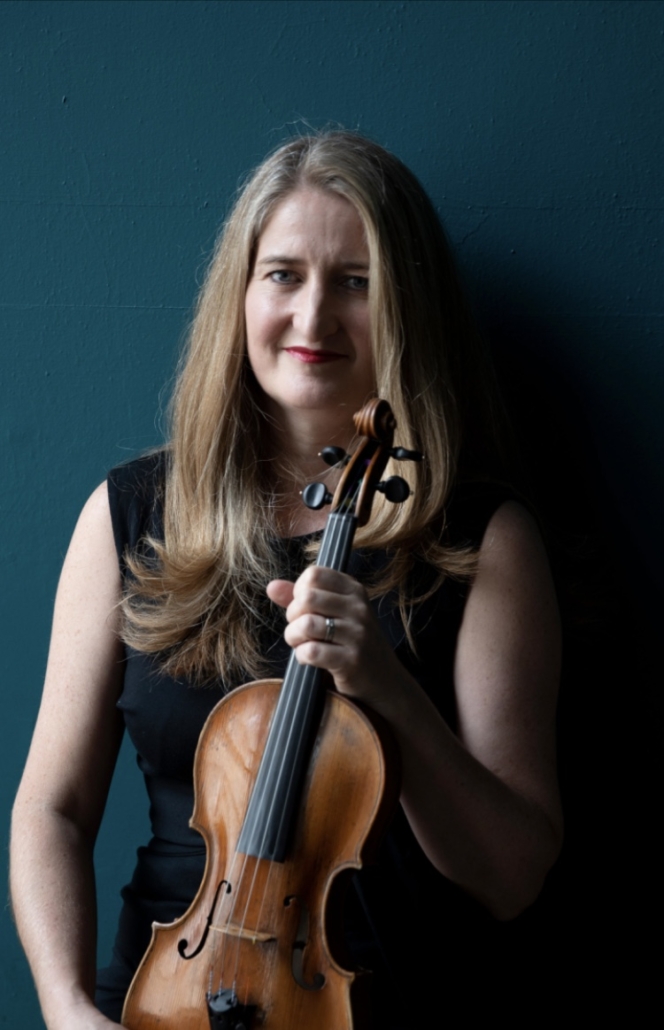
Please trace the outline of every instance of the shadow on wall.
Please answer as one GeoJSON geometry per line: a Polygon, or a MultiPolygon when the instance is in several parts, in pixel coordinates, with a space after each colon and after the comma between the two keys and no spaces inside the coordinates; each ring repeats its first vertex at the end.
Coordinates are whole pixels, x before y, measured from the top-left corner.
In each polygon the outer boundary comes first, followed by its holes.
{"type": "Polygon", "coordinates": [[[563,853],[535,907],[514,923],[515,959],[532,986],[527,993],[532,997],[537,983],[561,1013],[578,998],[598,1015],[613,1008],[622,983],[631,984],[648,976],[644,921],[655,891],[654,786],[656,782],[655,685],[662,676],[655,659],[654,628],[662,609],[656,583],[632,537],[649,500],[647,481],[616,504],[615,483],[609,484],[596,447],[581,389],[571,370],[551,357],[566,350],[554,328],[524,314],[523,294],[512,308],[508,296],[482,303],[482,326],[491,346],[520,445],[526,481],[542,521],[552,559],[564,624],[563,676],[559,714],[560,775],[566,819],[566,839],[563,853]]]}

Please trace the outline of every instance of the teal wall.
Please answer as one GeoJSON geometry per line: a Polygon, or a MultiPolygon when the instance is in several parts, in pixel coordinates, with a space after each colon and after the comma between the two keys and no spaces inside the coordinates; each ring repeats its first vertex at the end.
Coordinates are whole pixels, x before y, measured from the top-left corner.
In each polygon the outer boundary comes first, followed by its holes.
{"type": "MultiPolygon", "coordinates": [[[[292,131],[333,122],[360,129],[396,152],[421,178],[443,215],[528,439],[540,488],[560,511],[578,506],[578,491],[586,487],[614,553],[626,556],[620,588],[635,599],[636,623],[655,610],[662,558],[663,373],[661,195],[664,8],[660,2],[551,2],[547,0],[323,2],[141,2],[4,2],[0,4],[0,304],[3,555],[4,707],[1,746],[0,804],[8,815],[37,709],[58,571],[77,513],[108,467],[161,439],[160,420],[175,360],[217,228],[241,176],[292,131]]],[[[142,786],[125,754],[99,848],[102,958],[108,951],[118,892],[143,831],[142,786]]],[[[0,924],[0,1025],[41,1026],[26,966],[6,912],[0,924]]],[[[599,708],[618,689],[607,683],[589,689],[599,708]]]]}

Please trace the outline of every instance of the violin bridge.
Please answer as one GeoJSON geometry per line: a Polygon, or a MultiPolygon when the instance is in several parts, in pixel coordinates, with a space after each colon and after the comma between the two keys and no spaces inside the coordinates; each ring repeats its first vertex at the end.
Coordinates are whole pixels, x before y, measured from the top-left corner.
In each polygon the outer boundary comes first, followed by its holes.
{"type": "Polygon", "coordinates": [[[250,941],[252,943],[267,943],[276,942],[277,939],[275,935],[270,933],[242,927],[230,923],[223,926],[218,926],[214,925],[210,926],[210,930],[215,932],[250,941]]]}

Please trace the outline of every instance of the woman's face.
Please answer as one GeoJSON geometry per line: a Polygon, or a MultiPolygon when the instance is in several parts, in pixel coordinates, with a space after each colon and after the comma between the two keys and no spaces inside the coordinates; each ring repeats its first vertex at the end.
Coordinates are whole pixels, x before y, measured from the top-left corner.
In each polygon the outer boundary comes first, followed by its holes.
{"type": "Polygon", "coordinates": [[[368,296],[369,254],[363,225],[353,205],[336,194],[304,188],[289,195],[274,209],[259,240],[255,261],[246,294],[245,307],[248,358],[257,380],[267,398],[270,414],[287,419],[296,411],[315,410],[336,420],[350,419],[372,393],[374,384],[368,296]]]}

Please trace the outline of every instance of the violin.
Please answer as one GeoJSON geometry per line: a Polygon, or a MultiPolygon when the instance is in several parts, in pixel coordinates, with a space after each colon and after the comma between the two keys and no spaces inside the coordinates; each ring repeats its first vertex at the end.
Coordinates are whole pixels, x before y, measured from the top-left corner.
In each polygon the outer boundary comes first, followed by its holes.
{"type": "MultiPolygon", "coordinates": [[[[388,728],[376,715],[328,688],[332,678],[323,670],[299,664],[292,652],[283,682],[269,679],[241,686],[221,700],[208,717],[199,740],[194,763],[195,806],[190,825],[204,837],[208,853],[202,883],[189,910],[171,925],[153,924],[152,941],[134,977],[124,1005],[122,1024],[131,1030],[357,1030],[368,1025],[368,976],[343,967],[341,911],[346,881],[372,856],[399,798],[399,754],[388,728]]],[[[403,479],[395,476],[380,482],[389,458],[420,460],[422,455],[393,446],[395,419],[387,401],[372,400],[353,419],[362,439],[351,457],[331,446],[320,455],[330,464],[344,467],[333,498],[321,483],[310,484],[303,492],[303,501],[314,509],[332,503],[316,564],[345,571],[357,526],[367,523],[376,490],[397,504],[411,492],[403,479]]]]}

